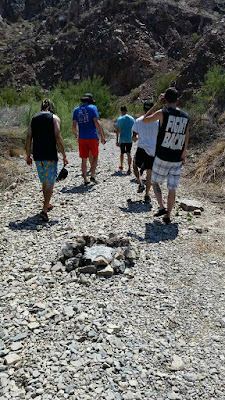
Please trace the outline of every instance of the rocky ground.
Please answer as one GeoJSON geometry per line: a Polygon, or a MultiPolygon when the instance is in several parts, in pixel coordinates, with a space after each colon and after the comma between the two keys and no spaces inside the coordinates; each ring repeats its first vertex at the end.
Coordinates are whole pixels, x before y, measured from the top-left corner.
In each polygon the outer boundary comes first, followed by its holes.
{"type": "MultiPolygon", "coordinates": [[[[108,400],[220,400],[224,400],[225,364],[224,342],[225,324],[224,293],[224,212],[218,204],[212,204],[206,199],[201,199],[204,209],[199,217],[178,209],[177,204],[172,225],[164,226],[160,220],[154,219],[153,214],[157,207],[156,201],[152,197],[152,207],[143,203],[143,194],[137,194],[137,183],[133,177],[118,173],[119,152],[112,140],[100,148],[100,159],[98,173],[99,185],[83,187],[80,172],[80,162],[77,153],[69,153],[68,179],[56,184],[49,224],[41,222],[38,217],[41,207],[41,192],[35,169],[27,167],[25,182],[13,185],[1,196],[0,203],[1,210],[0,225],[1,240],[0,245],[1,284],[0,299],[2,326],[0,330],[0,400],[19,399],[56,400],[60,399],[85,400],[101,399],[108,400]],[[138,256],[130,276],[119,274],[106,279],[97,275],[77,274],[55,266],[62,247],[67,242],[76,239],[77,235],[92,235],[99,238],[113,233],[129,239],[138,256]]],[[[197,199],[196,193],[191,190],[189,182],[183,179],[178,192],[179,199],[184,198],[197,199]]]]}

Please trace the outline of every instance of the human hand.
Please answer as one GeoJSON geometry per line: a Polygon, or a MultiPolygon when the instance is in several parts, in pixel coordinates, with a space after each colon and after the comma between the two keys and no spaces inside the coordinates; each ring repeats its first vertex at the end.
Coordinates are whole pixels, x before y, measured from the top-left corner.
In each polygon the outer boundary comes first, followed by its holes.
{"type": "Polygon", "coordinates": [[[77,141],[78,139],[78,135],[79,134],[75,133],[74,136],[77,141]]]}
{"type": "Polygon", "coordinates": [[[116,144],[116,146],[120,147],[120,145],[117,141],[116,144]]]}
{"type": "Polygon", "coordinates": [[[27,165],[32,165],[32,158],[31,157],[27,157],[26,160],[27,165]]]}
{"type": "Polygon", "coordinates": [[[106,144],[106,141],[104,137],[101,137],[101,142],[102,144],[106,144]]]}
{"type": "Polygon", "coordinates": [[[182,164],[183,165],[187,164],[186,163],[186,155],[183,155],[181,156],[182,164]]]}
{"type": "Polygon", "coordinates": [[[162,100],[165,98],[165,94],[163,93],[161,93],[158,98],[157,100],[157,104],[161,104],[162,100]]]}

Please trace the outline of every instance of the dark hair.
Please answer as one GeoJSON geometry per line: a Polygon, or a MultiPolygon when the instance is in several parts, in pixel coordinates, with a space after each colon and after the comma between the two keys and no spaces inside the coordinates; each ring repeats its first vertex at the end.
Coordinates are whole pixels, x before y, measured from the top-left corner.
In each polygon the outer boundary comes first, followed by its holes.
{"type": "Polygon", "coordinates": [[[165,93],[165,98],[168,102],[169,103],[175,103],[177,101],[178,97],[178,93],[176,89],[172,87],[171,87],[167,89],[165,93]]]}
{"type": "Polygon", "coordinates": [[[121,106],[121,112],[127,112],[127,107],[125,106],[121,106]]]}
{"type": "Polygon", "coordinates": [[[144,103],[143,107],[146,112],[151,109],[154,105],[154,103],[152,101],[148,100],[147,99],[144,103]]]}
{"type": "Polygon", "coordinates": [[[42,100],[41,107],[41,111],[48,111],[52,113],[55,113],[55,106],[54,104],[50,99],[46,98],[42,100]]]}

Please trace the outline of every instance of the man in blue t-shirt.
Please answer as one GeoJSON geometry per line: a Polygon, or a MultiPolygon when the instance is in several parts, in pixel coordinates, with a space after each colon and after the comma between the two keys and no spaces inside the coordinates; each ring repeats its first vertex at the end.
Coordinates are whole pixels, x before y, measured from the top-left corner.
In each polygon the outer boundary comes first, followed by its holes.
{"type": "Polygon", "coordinates": [[[120,147],[121,152],[120,157],[120,164],[119,169],[123,169],[124,154],[127,153],[128,163],[128,169],[127,174],[131,174],[131,159],[132,137],[132,127],[134,123],[134,118],[127,113],[127,109],[125,105],[121,107],[121,112],[122,116],[118,118],[116,125],[116,145],[120,147]]]}
{"type": "Polygon", "coordinates": [[[95,171],[97,166],[98,158],[98,131],[101,139],[101,143],[105,144],[105,137],[103,129],[101,124],[99,120],[99,116],[97,107],[93,104],[94,102],[91,94],[86,94],[80,99],[82,103],[80,106],[75,108],[73,114],[73,131],[76,139],[78,139],[79,147],[79,155],[82,160],[82,163],[81,167],[85,185],[90,183],[87,178],[87,159],[91,151],[93,158],[91,165],[91,175],[90,182],[97,183],[95,176],[95,171]],[[79,135],[77,127],[78,125],[79,131],[79,135]]]}

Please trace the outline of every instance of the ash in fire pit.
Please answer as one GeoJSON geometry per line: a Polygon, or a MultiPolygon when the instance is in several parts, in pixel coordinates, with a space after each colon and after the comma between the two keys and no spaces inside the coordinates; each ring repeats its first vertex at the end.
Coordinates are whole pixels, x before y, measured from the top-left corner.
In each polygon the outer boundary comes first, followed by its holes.
{"type": "Polygon", "coordinates": [[[109,237],[96,238],[92,236],[78,236],[72,241],[68,242],[63,246],[60,260],[65,267],[66,271],[69,272],[75,270],[77,274],[85,273],[90,274],[96,274],[105,277],[110,277],[115,274],[125,274],[126,276],[133,277],[132,271],[131,269],[134,265],[135,260],[137,257],[136,249],[131,244],[129,239],[120,237],[112,233],[109,237]]]}

